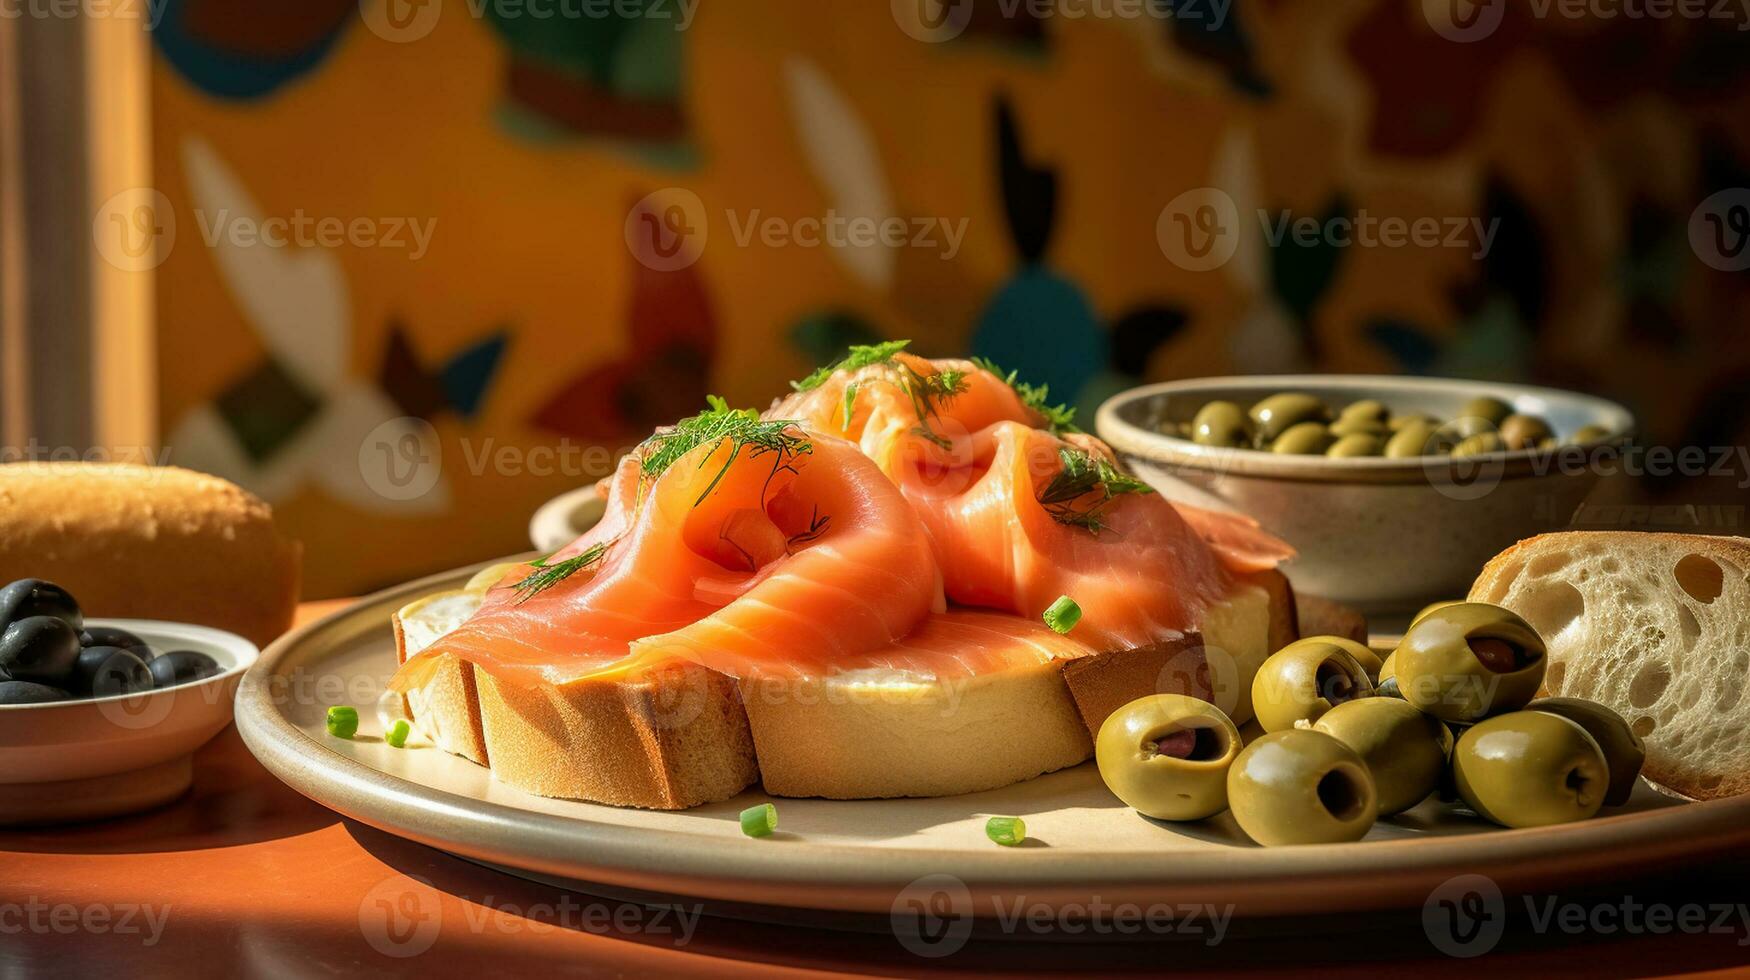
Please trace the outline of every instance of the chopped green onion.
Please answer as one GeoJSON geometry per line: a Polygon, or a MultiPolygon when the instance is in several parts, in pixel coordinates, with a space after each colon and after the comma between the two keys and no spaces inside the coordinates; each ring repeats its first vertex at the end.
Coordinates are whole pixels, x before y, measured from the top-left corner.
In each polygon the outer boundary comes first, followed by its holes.
{"type": "Polygon", "coordinates": [[[740,825],[744,834],[751,837],[763,837],[771,835],[777,829],[777,813],[775,805],[770,802],[745,809],[739,814],[740,825]]]}
{"type": "Polygon", "coordinates": [[[1065,594],[1057,600],[1043,613],[1043,619],[1046,625],[1059,634],[1067,634],[1079,623],[1083,614],[1081,607],[1071,598],[1065,594]]]}
{"type": "Polygon", "coordinates": [[[359,716],[356,708],[349,706],[333,706],[328,709],[326,717],[326,726],[328,733],[338,738],[351,739],[358,732],[359,716]]]}
{"type": "Polygon", "coordinates": [[[1017,846],[1025,840],[1027,835],[1025,822],[1022,818],[997,816],[988,819],[985,829],[987,837],[994,842],[1003,846],[1017,846]]]}
{"type": "Polygon", "coordinates": [[[410,723],[404,719],[398,719],[388,730],[385,736],[385,741],[391,746],[397,748],[404,748],[410,732],[410,723]]]}

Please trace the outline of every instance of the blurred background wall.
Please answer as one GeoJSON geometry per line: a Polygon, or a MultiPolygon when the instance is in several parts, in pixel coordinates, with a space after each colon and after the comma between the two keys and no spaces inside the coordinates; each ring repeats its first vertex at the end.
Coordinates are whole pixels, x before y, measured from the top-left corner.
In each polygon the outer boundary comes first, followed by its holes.
{"type": "Polygon", "coordinates": [[[717,393],[757,406],[851,341],[909,336],[921,352],[987,354],[1086,408],[1138,380],[1265,371],[1405,372],[1537,381],[1619,397],[1643,417],[1645,441],[1742,446],[1750,420],[1749,198],[1750,136],[1750,23],[1716,18],[1538,17],[1527,4],[1435,0],[1163,0],[1159,3],[893,0],[644,0],[159,0],[150,66],[151,185],[112,205],[116,235],[156,236],[150,258],[116,253],[155,274],[157,416],[171,460],[228,476],[270,499],[290,532],[306,542],[311,595],[348,593],[526,547],[525,522],[540,501],[605,474],[613,455],[717,393]],[[1387,218],[1438,230],[1420,242],[1388,242],[1387,218]],[[1324,233],[1353,220],[1356,242],[1324,233]]]}

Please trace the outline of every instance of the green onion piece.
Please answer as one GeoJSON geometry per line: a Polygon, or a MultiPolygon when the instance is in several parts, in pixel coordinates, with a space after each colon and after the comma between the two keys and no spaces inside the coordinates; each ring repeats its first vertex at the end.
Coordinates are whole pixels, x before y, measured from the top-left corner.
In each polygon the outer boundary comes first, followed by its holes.
{"type": "Polygon", "coordinates": [[[410,732],[410,723],[405,719],[397,719],[385,735],[385,741],[391,746],[397,748],[404,748],[410,732]]]}
{"type": "Polygon", "coordinates": [[[1057,600],[1043,613],[1043,619],[1046,625],[1059,634],[1067,634],[1078,624],[1083,615],[1081,607],[1071,598],[1065,594],[1057,600]]]}
{"type": "Polygon", "coordinates": [[[358,732],[359,716],[357,710],[350,706],[333,706],[328,709],[326,717],[326,726],[328,733],[338,738],[351,739],[358,732]]]}
{"type": "Polygon", "coordinates": [[[988,838],[999,845],[1012,847],[1020,845],[1027,837],[1025,821],[1018,817],[995,816],[988,819],[985,829],[988,838]]]}
{"type": "Polygon", "coordinates": [[[739,814],[740,825],[743,833],[751,837],[763,837],[771,835],[777,829],[777,813],[775,805],[770,802],[750,807],[739,814]]]}

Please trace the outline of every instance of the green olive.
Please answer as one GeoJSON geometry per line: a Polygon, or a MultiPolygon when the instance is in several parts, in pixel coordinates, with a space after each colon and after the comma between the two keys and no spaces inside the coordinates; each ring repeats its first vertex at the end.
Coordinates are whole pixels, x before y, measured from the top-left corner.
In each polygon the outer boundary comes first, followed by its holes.
{"type": "Polygon", "coordinates": [[[1191,439],[1201,445],[1234,448],[1248,446],[1251,440],[1251,424],[1245,413],[1234,403],[1227,401],[1214,401],[1203,406],[1198,412],[1191,425],[1191,439]]]}
{"type": "Polygon", "coordinates": [[[1348,648],[1349,641],[1333,637],[1313,637],[1291,643],[1267,659],[1254,677],[1251,690],[1255,719],[1266,732],[1292,730],[1298,721],[1312,722],[1340,703],[1374,695],[1373,686],[1361,664],[1348,648]]]}
{"type": "Polygon", "coordinates": [[[1229,770],[1227,790],[1229,805],[1237,823],[1252,839],[1265,846],[1348,842],[1363,838],[1377,818],[1377,792],[1364,760],[1352,749],[1330,735],[1311,729],[1296,729],[1265,734],[1244,748],[1229,770]]]}
{"type": "Polygon", "coordinates": [[[1329,426],[1329,430],[1332,435],[1340,438],[1352,435],[1371,435],[1379,438],[1383,442],[1389,436],[1390,432],[1384,423],[1370,419],[1343,416],[1329,426]]]}
{"type": "Polygon", "coordinates": [[[1227,808],[1227,773],[1241,749],[1241,738],[1233,722],[1216,706],[1189,696],[1161,694],[1139,698],[1110,715],[1101,727],[1096,742],[1096,760],[1100,774],[1114,794],[1143,815],[1164,820],[1184,821],[1204,819],[1227,808]]]}
{"type": "Polygon", "coordinates": [[[1308,421],[1295,425],[1283,433],[1270,444],[1270,451],[1279,454],[1315,455],[1324,453],[1332,443],[1332,439],[1324,423],[1308,421]]]}
{"type": "Polygon", "coordinates": [[[1500,423],[1499,435],[1508,450],[1519,450],[1537,447],[1545,439],[1553,436],[1553,431],[1545,420],[1536,416],[1514,413],[1500,423]]]}
{"type": "Polygon", "coordinates": [[[1476,416],[1461,416],[1439,426],[1438,430],[1442,437],[1451,445],[1456,445],[1478,435],[1496,433],[1497,429],[1489,420],[1476,416]]]}
{"type": "Polygon", "coordinates": [[[1425,413],[1410,413],[1391,417],[1387,422],[1388,430],[1394,433],[1412,425],[1425,425],[1431,429],[1437,428],[1440,423],[1438,419],[1425,413]]]}
{"type": "Polygon", "coordinates": [[[1611,781],[1603,750],[1584,728],[1562,716],[1536,711],[1520,711],[1489,718],[1461,734],[1452,755],[1452,771],[1458,793],[1477,813],[1496,823],[1515,828],[1543,826],[1585,819],[1598,813],[1611,781]]]}
{"type": "Polygon", "coordinates": [[[1456,458],[1474,456],[1503,451],[1508,448],[1499,433],[1483,432],[1464,439],[1452,448],[1451,455],[1456,458]]]}
{"type": "Polygon", "coordinates": [[[1339,421],[1371,422],[1383,428],[1390,416],[1390,411],[1382,402],[1372,399],[1366,399],[1346,405],[1339,413],[1339,421]]]}
{"type": "Polygon", "coordinates": [[[1385,445],[1384,455],[1390,458],[1407,458],[1434,455],[1444,452],[1449,443],[1433,424],[1425,420],[1417,420],[1397,429],[1385,445]]]}
{"type": "Polygon", "coordinates": [[[1440,609],[1459,604],[1465,600],[1442,600],[1430,603],[1419,610],[1411,620],[1411,625],[1420,620],[1430,613],[1440,609]]]}
{"type": "Polygon", "coordinates": [[[1602,426],[1594,424],[1589,424],[1575,431],[1567,440],[1566,445],[1586,445],[1606,441],[1612,437],[1612,431],[1602,426]]]}
{"type": "Polygon", "coordinates": [[[1452,734],[1443,723],[1401,700],[1376,697],[1339,704],[1313,724],[1314,729],[1336,737],[1359,754],[1367,766],[1376,788],[1378,815],[1387,816],[1407,810],[1435,791],[1445,770],[1453,742],[1452,734]]]}
{"type": "Polygon", "coordinates": [[[1396,650],[1385,657],[1376,676],[1376,684],[1382,684],[1388,680],[1394,679],[1396,675],[1396,650]]]}
{"type": "Polygon", "coordinates": [[[1451,723],[1466,723],[1526,706],[1538,692],[1547,666],[1545,644],[1536,632],[1522,617],[1502,607],[1476,602],[1461,602],[1428,611],[1409,627],[1393,656],[1397,688],[1403,697],[1421,710],[1451,723]]]}
{"type": "Polygon", "coordinates": [[[1298,424],[1309,421],[1326,422],[1331,418],[1326,405],[1316,397],[1302,393],[1281,393],[1266,398],[1254,405],[1250,412],[1250,418],[1256,427],[1258,436],[1265,444],[1274,443],[1277,438],[1298,424]]]}
{"type": "Polygon", "coordinates": [[[1637,783],[1646,755],[1644,744],[1621,715],[1604,705],[1578,698],[1552,697],[1535,700],[1527,706],[1528,710],[1556,714],[1578,724],[1597,742],[1605,757],[1609,772],[1609,788],[1604,799],[1605,806],[1621,806],[1628,801],[1637,783]]]}
{"type": "Polygon", "coordinates": [[[1326,456],[1334,458],[1352,458],[1378,456],[1383,452],[1384,442],[1376,435],[1358,433],[1338,438],[1326,451],[1326,456]]]}
{"type": "Polygon", "coordinates": [[[1488,396],[1481,396],[1473,399],[1466,403],[1456,415],[1457,419],[1479,418],[1488,422],[1491,427],[1499,427],[1506,418],[1514,413],[1510,404],[1500,399],[1488,396]]]}

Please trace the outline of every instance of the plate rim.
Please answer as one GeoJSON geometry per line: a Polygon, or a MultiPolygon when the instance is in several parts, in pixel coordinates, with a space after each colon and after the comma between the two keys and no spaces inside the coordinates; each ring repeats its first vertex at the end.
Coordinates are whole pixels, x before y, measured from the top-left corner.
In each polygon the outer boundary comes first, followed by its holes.
{"type": "Polygon", "coordinates": [[[772,841],[727,848],[718,836],[673,829],[655,831],[530,810],[451,793],[373,768],[312,739],[273,704],[271,677],[282,662],[322,659],[323,643],[356,636],[360,625],[389,634],[388,612],[417,596],[458,586],[489,561],[380,590],[294,630],[272,643],[245,674],[236,696],[236,724],[248,748],[273,775],[320,804],[392,834],[482,861],[604,885],[698,898],[839,911],[891,913],[907,888],[928,875],[951,874],[978,902],[1015,896],[1058,908],[1098,902],[1159,902],[1163,895],[1197,896],[1251,915],[1396,907],[1422,903],[1435,887],[1460,874],[1485,873],[1504,889],[1531,887],[1542,881],[1602,880],[1656,867],[1669,868],[1724,852],[1750,850],[1750,796],[1673,806],[1552,827],[1288,848],[1239,848],[1115,855],[1031,849],[900,848],[832,843],[812,843],[805,863],[771,853],[772,841]]]}

